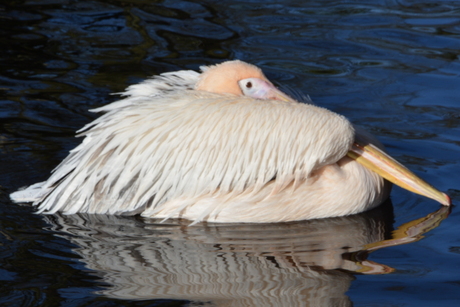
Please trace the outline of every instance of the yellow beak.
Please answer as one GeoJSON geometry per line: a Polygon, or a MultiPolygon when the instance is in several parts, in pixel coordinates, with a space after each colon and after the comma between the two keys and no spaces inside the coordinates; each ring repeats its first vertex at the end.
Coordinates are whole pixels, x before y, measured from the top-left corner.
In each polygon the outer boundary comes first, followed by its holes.
{"type": "Polygon", "coordinates": [[[355,142],[352,147],[352,149],[348,152],[348,156],[364,166],[370,170],[374,171],[382,177],[395,184],[407,190],[427,197],[437,201],[446,206],[451,206],[451,201],[448,195],[439,191],[413,173],[404,166],[375,146],[371,144],[362,144],[355,142]]]}
{"type": "MultiPolygon", "coordinates": [[[[417,176],[404,166],[387,154],[372,144],[366,141],[366,137],[362,138],[357,135],[358,140],[356,140],[351,149],[347,155],[362,165],[389,181],[405,189],[437,201],[446,206],[451,206],[451,200],[449,196],[441,192],[417,176]]],[[[272,84],[266,93],[266,96],[271,99],[275,99],[283,101],[295,101],[290,97],[277,89],[272,84]]]]}

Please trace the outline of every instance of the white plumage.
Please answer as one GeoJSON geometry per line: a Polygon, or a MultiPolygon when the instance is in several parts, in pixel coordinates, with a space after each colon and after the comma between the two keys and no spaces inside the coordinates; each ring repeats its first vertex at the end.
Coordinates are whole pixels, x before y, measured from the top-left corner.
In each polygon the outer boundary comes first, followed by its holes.
{"type": "MultiPolygon", "coordinates": [[[[260,99],[243,96],[238,90],[202,89],[204,83],[218,84],[212,76],[224,68],[255,70],[256,78],[271,88],[271,84],[255,66],[236,61],[211,67],[203,74],[190,71],[167,73],[128,88],[124,99],[92,111],[106,113],[79,131],[84,139],[54,171],[48,180],[12,194],[11,198],[18,202],[31,202],[39,208],[39,212],[52,213],[59,211],[70,214],[78,212],[105,214],[141,214],[148,217],[173,218],[184,218],[196,221],[235,222],[277,222],[353,214],[377,206],[388,196],[390,185],[379,176],[346,156],[355,138],[355,129],[345,118],[325,109],[287,99],[273,100],[271,94],[260,99]]],[[[224,77],[235,83],[243,77],[228,72],[224,77]]],[[[248,86],[253,87],[254,79],[251,73],[243,76],[252,82],[248,86]]],[[[369,138],[367,134],[360,131],[360,135],[369,138]]]]}

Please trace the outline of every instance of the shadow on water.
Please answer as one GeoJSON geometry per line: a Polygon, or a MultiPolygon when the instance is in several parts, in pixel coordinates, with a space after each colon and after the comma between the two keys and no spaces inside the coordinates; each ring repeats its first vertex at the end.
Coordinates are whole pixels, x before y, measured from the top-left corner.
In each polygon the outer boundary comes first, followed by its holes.
{"type": "Polygon", "coordinates": [[[189,226],[189,222],[177,220],[159,223],[154,220],[129,217],[84,214],[46,216],[46,221],[52,225],[52,230],[78,247],[72,249],[82,257],[81,261],[108,285],[97,293],[109,298],[136,300],[166,299],[194,301],[213,306],[352,306],[351,302],[346,293],[355,274],[385,274],[395,271],[390,267],[366,259],[369,253],[377,249],[413,242],[420,239],[424,233],[438,226],[449,214],[449,209],[445,207],[423,218],[406,223],[393,230],[393,214],[391,202],[371,211],[353,216],[278,224],[202,224],[189,226]]]}

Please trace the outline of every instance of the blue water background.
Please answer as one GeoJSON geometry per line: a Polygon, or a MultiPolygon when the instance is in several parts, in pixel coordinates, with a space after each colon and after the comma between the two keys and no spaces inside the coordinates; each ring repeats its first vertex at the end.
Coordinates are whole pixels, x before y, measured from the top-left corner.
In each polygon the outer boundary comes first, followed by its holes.
{"type": "MultiPolygon", "coordinates": [[[[448,193],[456,205],[460,200],[460,1],[328,1],[73,1],[45,0],[7,1],[0,3],[0,188],[0,306],[187,306],[193,299],[167,297],[141,300],[109,297],[97,291],[111,285],[86,264],[78,240],[78,231],[74,233],[75,241],[63,234],[62,226],[57,226],[28,207],[11,204],[6,195],[22,186],[45,180],[51,170],[81,141],[74,137],[75,131],[96,117],[87,110],[115,101],[116,97],[108,94],[122,91],[129,85],[166,71],[193,69],[230,59],[240,59],[261,67],[270,79],[309,94],[315,103],[341,114],[370,131],[384,143],[389,153],[439,189],[448,193]]],[[[353,274],[346,295],[353,306],[460,306],[460,216],[455,206],[450,216],[417,242],[377,250],[369,255],[369,260],[395,268],[394,273],[374,275],[353,274]]],[[[394,218],[393,229],[412,220],[423,217],[439,208],[439,204],[395,187],[391,196],[394,218]]]]}

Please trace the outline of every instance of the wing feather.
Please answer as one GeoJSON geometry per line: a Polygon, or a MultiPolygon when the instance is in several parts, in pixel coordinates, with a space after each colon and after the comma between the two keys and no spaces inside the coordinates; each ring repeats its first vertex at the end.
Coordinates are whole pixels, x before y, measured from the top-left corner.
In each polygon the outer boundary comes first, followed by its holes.
{"type": "MultiPolygon", "coordinates": [[[[306,104],[253,99],[246,97],[227,96],[185,89],[181,89],[167,94],[142,96],[134,89],[128,98],[98,110],[108,112],[81,130],[80,135],[86,138],[57,168],[42,188],[42,192],[34,204],[39,206],[41,212],[55,212],[122,213],[157,212],[171,200],[178,199],[196,198],[202,195],[237,195],[251,191],[255,193],[274,180],[276,184],[273,190],[282,190],[291,183],[308,177],[311,172],[322,166],[336,162],[346,154],[354,138],[354,129],[345,118],[322,108],[306,104]]],[[[201,216],[211,214],[212,208],[207,208],[201,216]]],[[[182,209],[189,204],[185,201],[182,209]]]]}

